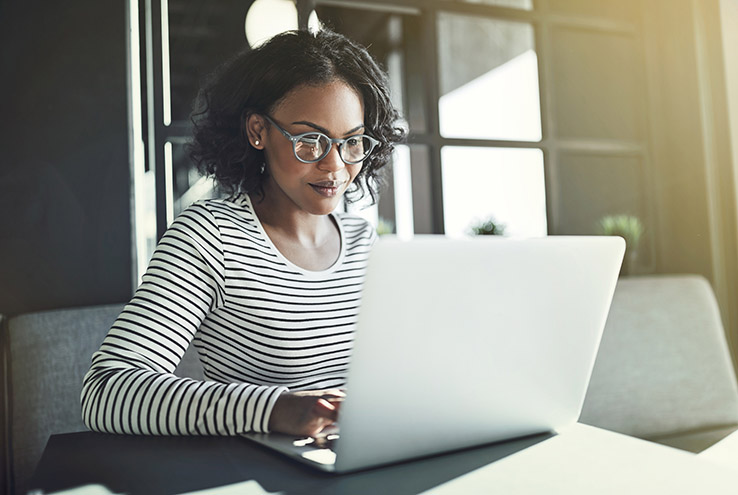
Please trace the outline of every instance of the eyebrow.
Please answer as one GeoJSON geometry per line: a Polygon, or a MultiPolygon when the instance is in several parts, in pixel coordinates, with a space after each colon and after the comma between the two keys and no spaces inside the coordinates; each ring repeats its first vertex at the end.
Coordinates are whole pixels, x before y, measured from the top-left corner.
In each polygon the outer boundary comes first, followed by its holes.
{"type": "MultiPolygon", "coordinates": [[[[326,129],[316,124],[306,121],[296,121],[291,124],[296,125],[305,125],[313,128],[317,130],[326,135],[330,135],[330,132],[326,129]]],[[[343,134],[347,136],[365,127],[364,124],[361,124],[343,134]]]]}

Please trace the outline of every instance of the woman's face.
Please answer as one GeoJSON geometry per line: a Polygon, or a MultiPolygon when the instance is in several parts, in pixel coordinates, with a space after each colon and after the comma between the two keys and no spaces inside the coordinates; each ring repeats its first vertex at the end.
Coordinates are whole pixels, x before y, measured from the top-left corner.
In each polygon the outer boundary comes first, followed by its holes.
{"type": "MultiPolygon", "coordinates": [[[[325,215],[335,210],[346,190],[361,170],[362,164],[347,164],[340,158],[337,145],[333,143],[327,156],[315,163],[303,163],[295,157],[292,143],[275,126],[266,122],[262,130],[263,146],[267,161],[268,177],[264,184],[265,199],[274,205],[283,208],[296,209],[316,215],[325,215]]],[[[362,98],[350,87],[339,80],[319,86],[301,86],[288,93],[269,116],[282,128],[293,135],[309,132],[321,132],[331,138],[343,138],[364,133],[364,111],[362,98]]]]}

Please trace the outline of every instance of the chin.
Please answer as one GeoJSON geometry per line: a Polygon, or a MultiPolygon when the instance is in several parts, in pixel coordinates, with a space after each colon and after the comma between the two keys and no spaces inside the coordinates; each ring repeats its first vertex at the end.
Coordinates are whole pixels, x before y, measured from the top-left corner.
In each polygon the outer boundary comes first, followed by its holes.
{"type": "Polygon", "coordinates": [[[342,201],[337,201],[330,205],[322,205],[318,206],[309,212],[315,215],[327,215],[333,212],[338,208],[342,201]]]}
{"type": "Polygon", "coordinates": [[[342,204],[344,196],[342,192],[332,197],[322,197],[315,201],[314,199],[303,204],[303,208],[310,213],[316,215],[327,215],[333,212],[342,204]]]}

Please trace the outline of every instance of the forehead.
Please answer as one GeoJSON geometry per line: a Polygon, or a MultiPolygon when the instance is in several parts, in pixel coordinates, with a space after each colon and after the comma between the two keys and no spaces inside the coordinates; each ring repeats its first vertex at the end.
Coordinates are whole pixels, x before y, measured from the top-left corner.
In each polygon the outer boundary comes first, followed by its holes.
{"type": "Polygon", "coordinates": [[[353,128],[364,122],[364,105],[361,95],[353,88],[339,79],[328,83],[317,85],[304,85],[296,87],[281,99],[277,104],[272,113],[277,119],[287,124],[300,121],[315,123],[333,131],[339,132],[353,128]]]}

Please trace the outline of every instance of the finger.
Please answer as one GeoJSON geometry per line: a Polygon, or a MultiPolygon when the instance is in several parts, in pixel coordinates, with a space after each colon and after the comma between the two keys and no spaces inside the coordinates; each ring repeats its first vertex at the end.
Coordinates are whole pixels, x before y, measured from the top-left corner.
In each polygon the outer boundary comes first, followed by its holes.
{"type": "Polygon", "coordinates": [[[320,432],[320,436],[327,436],[337,434],[341,431],[337,423],[331,423],[327,425],[323,427],[323,428],[320,432]]]}
{"type": "Polygon", "coordinates": [[[325,390],[321,398],[330,402],[337,405],[344,401],[346,398],[345,392],[339,389],[332,389],[330,390],[325,390]]]}
{"type": "Polygon", "coordinates": [[[338,389],[325,389],[321,390],[306,390],[293,392],[295,396],[310,397],[321,397],[326,395],[329,396],[346,396],[338,389]]]}
{"type": "Polygon", "coordinates": [[[329,420],[332,422],[336,421],[338,416],[338,407],[334,404],[327,400],[320,398],[316,403],[315,411],[318,416],[329,420]]]}
{"type": "MultiPolygon", "coordinates": [[[[321,435],[324,430],[332,425],[335,425],[335,419],[332,415],[326,416],[325,414],[314,416],[307,426],[307,434],[312,437],[316,437],[321,435]]],[[[322,411],[324,413],[327,411],[322,411]]]]}
{"type": "Polygon", "coordinates": [[[323,397],[322,399],[327,402],[331,404],[335,409],[336,413],[337,416],[340,411],[341,407],[341,405],[345,399],[342,398],[337,398],[323,397]]]}

